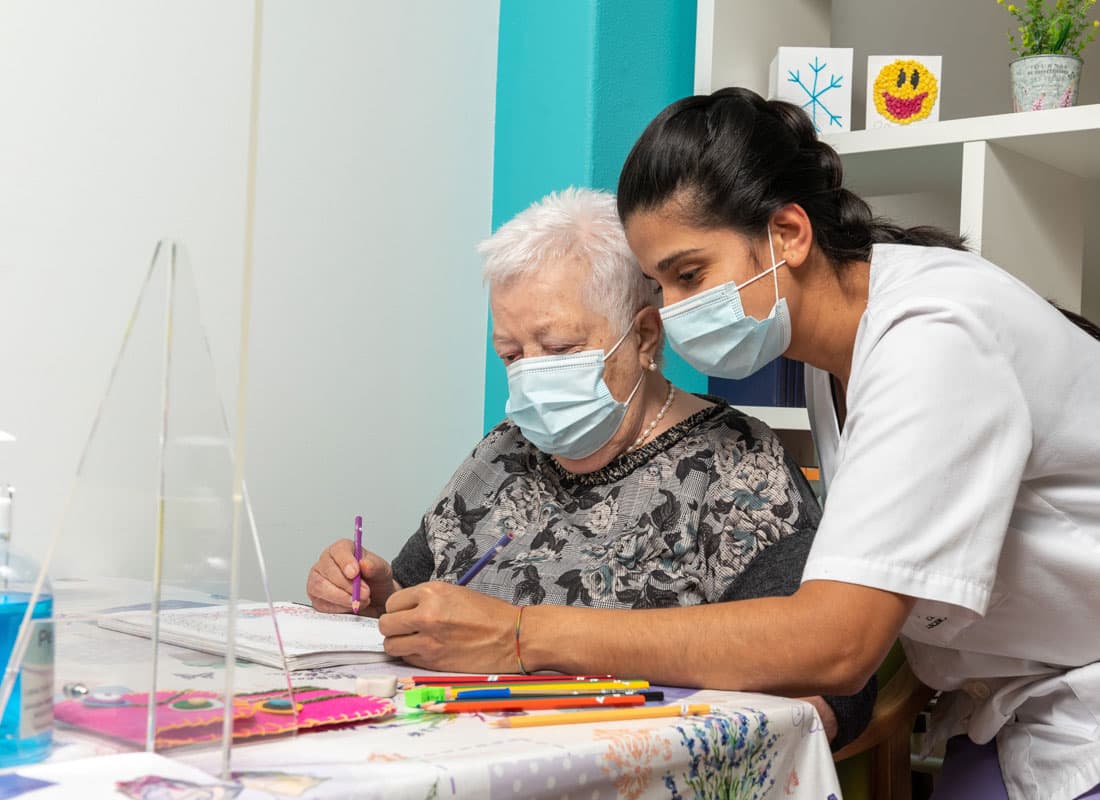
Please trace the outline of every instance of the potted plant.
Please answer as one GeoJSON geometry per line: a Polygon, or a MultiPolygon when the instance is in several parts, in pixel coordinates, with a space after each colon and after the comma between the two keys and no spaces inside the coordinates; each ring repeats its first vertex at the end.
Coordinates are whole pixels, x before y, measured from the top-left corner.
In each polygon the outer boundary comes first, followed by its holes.
{"type": "MultiPolygon", "coordinates": [[[[1012,50],[1019,56],[1010,65],[1015,111],[1038,110],[1076,105],[1082,62],[1079,54],[1087,44],[1095,39],[1100,20],[1089,20],[1087,16],[1098,0],[1026,0],[1022,5],[1008,4],[1006,9],[1020,23],[1014,32],[1009,32],[1008,36],[1012,50]]],[[[995,0],[1001,6],[1005,0],[995,0]]]]}

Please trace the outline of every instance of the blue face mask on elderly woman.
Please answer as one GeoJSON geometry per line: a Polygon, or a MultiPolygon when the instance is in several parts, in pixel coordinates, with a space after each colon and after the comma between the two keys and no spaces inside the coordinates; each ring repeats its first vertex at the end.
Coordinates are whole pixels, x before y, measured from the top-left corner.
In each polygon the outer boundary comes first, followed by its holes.
{"type": "Polygon", "coordinates": [[[615,400],[603,379],[605,362],[618,349],[633,327],[633,321],[627,331],[609,351],[591,350],[570,354],[525,358],[510,364],[507,370],[509,397],[505,410],[509,419],[518,426],[525,438],[543,452],[571,459],[584,459],[608,443],[622,423],[628,406],[641,385],[644,371],[624,403],[615,400]]]}
{"type": "Polygon", "coordinates": [[[790,344],[791,332],[790,317],[785,299],[779,297],[777,270],[787,262],[776,260],[769,226],[768,237],[772,263],[771,268],[739,285],[728,282],[660,309],[666,335],[673,349],[697,370],[711,376],[732,379],[742,379],[748,377],[784,353],[790,344]],[[745,316],[739,290],[770,273],[774,276],[776,300],[768,317],[761,319],[745,316]]]}

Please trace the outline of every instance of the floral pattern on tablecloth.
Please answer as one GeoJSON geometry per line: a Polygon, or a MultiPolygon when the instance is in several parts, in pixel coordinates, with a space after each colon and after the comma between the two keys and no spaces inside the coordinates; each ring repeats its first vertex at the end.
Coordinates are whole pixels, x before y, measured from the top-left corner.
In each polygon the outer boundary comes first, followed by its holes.
{"type": "Polygon", "coordinates": [[[774,765],[779,735],[770,730],[767,716],[761,711],[746,709],[745,713],[734,712],[728,715],[711,715],[699,722],[678,726],[678,731],[689,756],[687,768],[677,773],[667,772],[663,778],[671,800],[681,800],[685,797],[711,797],[732,800],[759,800],[768,796],[776,781],[774,765]]]}

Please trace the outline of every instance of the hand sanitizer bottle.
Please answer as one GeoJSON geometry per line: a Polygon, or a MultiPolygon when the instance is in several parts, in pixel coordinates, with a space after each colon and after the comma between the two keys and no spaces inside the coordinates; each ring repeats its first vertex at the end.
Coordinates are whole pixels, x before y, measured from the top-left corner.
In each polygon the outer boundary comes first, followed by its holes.
{"type": "MultiPolygon", "coordinates": [[[[52,741],[53,703],[53,666],[54,656],[52,616],[52,594],[47,581],[43,586],[33,610],[31,635],[19,673],[0,721],[0,768],[42,760],[49,754],[52,741]]],[[[28,606],[39,571],[34,562],[12,550],[11,541],[13,489],[0,486],[0,662],[11,669],[15,666],[9,664],[23,618],[28,606]]]]}

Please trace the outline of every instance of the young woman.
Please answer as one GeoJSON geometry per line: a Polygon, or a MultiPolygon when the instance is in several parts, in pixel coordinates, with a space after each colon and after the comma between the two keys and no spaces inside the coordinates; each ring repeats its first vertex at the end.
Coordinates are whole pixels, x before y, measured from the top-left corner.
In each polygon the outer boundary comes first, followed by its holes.
{"type": "MultiPolygon", "coordinates": [[[[961,238],[929,228],[904,229],[873,218],[866,203],[843,187],[840,159],[817,135],[802,110],[739,88],[674,102],[648,126],[626,161],[618,189],[619,213],[642,270],[662,291],[664,328],[674,350],[706,374],[742,379],[781,355],[805,362],[811,420],[828,493],[824,514],[797,593],[784,600],[755,600],[676,613],[695,612],[700,641],[722,642],[713,663],[742,688],[817,693],[857,686],[875,667],[899,634],[917,677],[946,693],[937,704],[936,732],[952,738],[936,797],[1100,798],[1100,343],[1020,281],[965,249],[961,238]]],[[[674,614],[653,620],[655,636],[673,630],[674,614]]]]}

